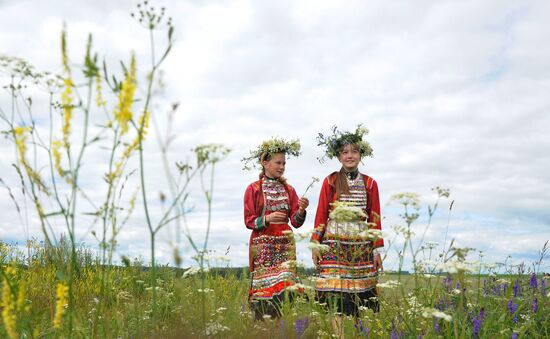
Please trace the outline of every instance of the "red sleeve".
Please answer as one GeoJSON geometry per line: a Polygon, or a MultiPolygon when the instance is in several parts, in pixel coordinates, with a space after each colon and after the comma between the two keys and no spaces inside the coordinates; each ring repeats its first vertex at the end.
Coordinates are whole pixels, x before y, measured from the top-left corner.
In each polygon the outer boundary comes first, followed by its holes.
{"type": "MultiPolygon", "coordinates": [[[[371,207],[368,218],[369,223],[375,223],[371,228],[380,230],[382,229],[381,224],[380,204],[379,197],[378,187],[376,182],[371,178],[373,182],[370,194],[371,198],[371,207]]],[[[374,245],[375,248],[382,247],[384,246],[384,242],[382,238],[378,238],[380,239],[375,240],[374,245]]]]}
{"type": "Polygon", "coordinates": [[[330,204],[332,201],[332,189],[329,183],[329,177],[326,177],[323,182],[319,197],[318,205],[314,225],[314,229],[310,241],[321,242],[322,238],[323,238],[330,211],[330,204]]]}
{"type": "Polygon", "coordinates": [[[303,216],[297,213],[299,209],[299,199],[295,190],[292,186],[288,186],[288,190],[290,207],[290,223],[296,228],[298,228],[302,226],[305,221],[306,213],[305,215],[305,212],[303,216]]]}
{"type": "Polygon", "coordinates": [[[244,199],[244,220],[246,227],[253,230],[257,228],[257,219],[262,216],[258,215],[256,206],[257,196],[259,194],[259,190],[255,189],[254,184],[250,184],[247,188],[245,192],[244,199]]]}

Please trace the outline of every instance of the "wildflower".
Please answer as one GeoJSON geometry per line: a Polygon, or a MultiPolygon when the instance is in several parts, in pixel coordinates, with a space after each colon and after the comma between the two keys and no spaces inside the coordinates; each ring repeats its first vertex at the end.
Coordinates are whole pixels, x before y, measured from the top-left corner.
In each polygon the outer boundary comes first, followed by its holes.
{"type": "Polygon", "coordinates": [[[63,28],[62,35],[62,60],[63,68],[65,75],[63,82],[65,87],[61,94],[61,103],[63,111],[62,133],[64,145],[65,147],[69,147],[69,139],[71,123],[72,112],[73,106],[72,102],[73,100],[73,96],[72,92],[73,82],[71,78],[71,70],[69,65],[66,44],[66,32],[63,28]]]}
{"type": "Polygon", "coordinates": [[[516,312],[519,306],[518,305],[514,303],[512,299],[510,299],[508,303],[508,310],[511,316],[513,316],[512,322],[517,323],[518,320],[516,312]]]}
{"type": "Polygon", "coordinates": [[[440,326],[438,318],[434,317],[433,320],[434,333],[437,334],[441,333],[440,332],[440,326]]]}
{"type": "Polygon", "coordinates": [[[118,122],[120,127],[120,131],[121,135],[125,134],[128,129],[128,124],[132,118],[132,114],[131,109],[133,102],[134,98],[134,94],[137,86],[136,75],[136,64],[134,55],[132,53],[130,64],[130,68],[126,75],[121,87],[119,94],[119,100],[118,105],[115,112],[115,117],[118,122]]]}
{"type": "Polygon", "coordinates": [[[516,279],[513,287],[513,291],[514,297],[517,297],[520,289],[520,284],[518,279],[516,279]]]}
{"type": "Polygon", "coordinates": [[[450,288],[452,281],[452,276],[450,274],[446,274],[448,275],[443,279],[443,285],[447,288],[445,289],[450,289],[450,288]]]}
{"type": "Polygon", "coordinates": [[[286,289],[290,291],[297,291],[312,290],[313,288],[313,287],[305,285],[300,283],[296,283],[296,284],[289,286],[286,289]]]}
{"type": "Polygon", "coordinates": [[[297,338],[301,338],[307,328],[309,324],[309,318],[305,317],[307,318],[299,319],[297,319],[294,326],[295,331],[296,335],[297,338]]]}
{"type": "Polygon", "coordinates": [[[538,286],[536,274],[533,272],[530,279],[530,287],[533,289],[537,289],[538,286]]]}
{"type": "Polygon", "coordinates": [[[377,286],[381,288],[394,288],[400,285],[400,282],[396,280],[388,280],[387,282],[383,283],[378,283],[377,286]]]}
{"type": "Polygon", "coordinates": [[[423,317],[430,318],[434,317],[436,318],[440,318],[448,322],[452,321],[452,316],[445,313],[437,309],[431,308],[423,308],[422,313],[423,317]]]}
{"type": "Polygon", "coordinates": [[[56,301],[55,314],[53,322],[53,327],[57,329],[61,327],[62,318],[65,312],[68,303],[68,299],[69,287],[64,283],[58,283],[56,291],[56,301]]]}
{"type": "Polygon", "coordinates": [[[460,272],[474,272],[475,270],[472,266],[467,264],[462,261],[456,260],[458,261],[450,261],[445,263],[439,264],[437,268],[444,271],[449,272],[447,273],[452,274],[460,272]]]}
{"type": "Polygon", "coordinates": [[[231,329],[228,327],[220,324],[218,323],[210,322],[206,325],[205,332],[208,337],[209,337],[213,336],[218,333],[221,332],[228,331],[231,329]]]}
{"type": "Polygon", "coordinates": [[[537,313],[538,309],[538,298],[535,297],[533,300],[531,307],[531,308],[533,312],[533,313],[537,313]]]}
{"type": "Polygon", "coordinates": [[[545,295],[546,285],[546,279],[545,281],[544,276],[541,276],[541,281],[540,286],[542,295],[545,295]]]}
{"type": "Polygon", "coordinates": [[[511,339],[517,339],[519,335],[518,333],[514,332],[513,332],[511,336],[511,339]]]}
{"type": "Polygon", "coordinates": [[[99,107],[104,106],[106,105],[106,101],[103,99],[102,90],[102,81],[101,77],[98,72],[95,78],[96,90],[96,105],[99,107]]]}
{"type": "Polygon", "coordinates": [[[355,323],[355,328],[359,331],[361,335],[368,336],[369,332],[370,334],[370,329],[365,326],[364,325],[362,319],[359,319],[358,322],[355,323]]]}
{"type": "Polygon", "coordinates": [[[1,301],[2,311],[2,318],[9,338],[12,339],[18,338],[17,329],[16,301],[11,289],[10,284],[7,278],[8,276],[11,277],[15,274],[15,269],[9,266],[6,270],[6,275],[3,282],[2,287],[2,297],[1,301]]]}
{"type": "Polygon", "coordinates": [[[316,242],[311,242],[308,244],[308,248],[312,250],[318,250],[321,252],[329,251],[330,250],[330,246],[325,244],[320,244],[316,242]]]}
{"type": "Polygon", "coordinates": [[[64,174],[64,170],[60,167],[61,160],[61,154],[60,149],[62,145],[60,141],[57,140],[52,142],[52,153],[54,160],[54,167],[61,176],[65,175],[64,174]]]}
{"type": "Polygon", "coordinates": [[[481,326],[485,318],[485,313],[484,308],[481,308],[481,309],[478,315],[472,319],[472,329],[474,338],[477,338],[479,335],[479,331],[480,333],[481,326]]]}
{"type": "Polygon", "coordinates": [[[332,204],[333,208],[329,215],[329,218],[338,222],[344,222],[355,221],[363,219],[367,217],[361,208],[356,206],[352,206],[350,203],[344,202],[335,202],[332,204]]]}
{"type": "Polygon", "coordinates": [[[305,191],[302,195],[302,197],[304,197],[308,191],[313,185],[315,182],[319,182],[320,180],[320,179],[316,177],[312,177],[312,181],[307,187],[305,191]]]}
{"type": "Polygon", "coordinates": [[[392,339],[400,339],[405,337],[405,333],[402,331],[398,334],[395,326],[392,322],[392,329],[390,337],[392,339]]]}
{"type": "Polygon", "coordinates": [[[199,267],[191,267],[183,273],[182,278],[185,278],[198,273],[200,272],[207,271],[199,267]]]}

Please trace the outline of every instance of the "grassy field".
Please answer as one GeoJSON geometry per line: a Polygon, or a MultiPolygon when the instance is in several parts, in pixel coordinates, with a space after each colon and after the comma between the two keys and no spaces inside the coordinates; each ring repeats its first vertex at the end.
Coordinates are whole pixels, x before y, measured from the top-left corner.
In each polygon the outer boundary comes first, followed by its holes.
{"type": "MultiPolygon", "coordinates": [[[[156,305],[152,302],[153,287],[151,270],[144,268],[138,261],[124,266],[104,266],[84,248],[78,250],[78,271],[71,285],[73,301],[67,299],[68,293],[60,289],[59,264],[64,264],[71,254],[68,247],[46,250],[35,242],[28,242],[27,253],[19,252],[11,245],[1,244],[2,302],[2,323],[0,337],[29,337],[140,338],[157,337],[161,338],[212,337],[223,338],[264,337],[295,338],[331,338],[334,332],[331,321],[335,316],[316,303],[309,287],[311,276],[301,275],[306,290],[293,305],[285,304],[283,318],[254,321],[247,302],[249,282],[246,268],[226,270],[220,269],[194,273],[188,270],[160,267],[155,275],[156,305]]],[[[496,337],[512,337],[515,333],[524,338],[542,338],[550,336],[549,301],[546,277],[523,274],[499,276],[457,274],[451,275],[408,275],[386,274],[381,277],[380,290],[381,311],[377,314],[363,309],[359,323],[351,318],[344,318],[344,334],[346,338],[372,337],[379,338],[496,337]]]]}

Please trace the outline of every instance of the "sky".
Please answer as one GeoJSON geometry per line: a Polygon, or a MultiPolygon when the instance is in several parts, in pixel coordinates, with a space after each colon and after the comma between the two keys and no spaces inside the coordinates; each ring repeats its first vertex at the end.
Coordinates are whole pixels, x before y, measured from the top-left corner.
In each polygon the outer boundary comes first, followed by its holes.
{"type": "MultiPolygon", "coordinates": [[[[227,258],[219,264],[247,266],[249,230],[244,227],[242,200],[247,185],[257,179],[257,171],[243,171],[241,160],[263,140],[276,136],[301,141],[302,156],[288,159],[285,176],[301,195],[313,177],[323,178],[340,167],[337,161],[318,162],[324,151],[316,142],[317,133],[328,133],[333,125],[345,131],[362,124],[370,130],[367,139],[374,149],[374,157],[365,159],[359,169],[374,178],[379,185],[387,252],[385,269],[397,269],[397,252],[404,240],[395,236],[392,227],[403,224],[400,205],[389,202],[392,195],[402,192],[417,192],[421,198],[420,219],[413,224],[416,244],[427,226],[425,240],[440,243],[433,252],[441,252],[443,244],[474,248],[470,260],[478,260],[478,251],[484,252],[483,262],[533,265],[550,234],[550,134],[550,43],[550,3],[546,1],[313,1],[152,1],[155,6],[164,6],[174,25],[174,46],[161,68],[164,86],[154,98],[153,113],[159,129],[151,128],[146,146],[146,187],[151,201],[152,219],[159,220],[163,207],[158,196],[169,191],[157,141],[169,124],[175,136],[169,154],[171,164],[191,158],[189,150],[199,144],[221,143],[233,151],[216,166],[211,225],[208,246],[213,255],[227,258]],[[442,199],[428,226],[428,210],[437,200],[431,188],[438,186],[450,189],[451,197],[442,199]],[[165,112],[175,102],[180,104],[172,122],[167,122],[165,112]]],[[[150,56],[149,34],[130,15],[137,3],[133,1],[0,0],[0,55],[21,57],[41,71],[61,72],[60,33],[65,23],[71,63],[80,66],[88,33],[93,34],[95,50],[113,72],[120,72],[119,60],[128,61],[131,52],[135,53],[140,80],[139,96],[143,97],[150,56]]],[[[5,187],[0,188],[0,240],[22,244],[29,237],[43,238],[32,208],[20,218],[5,187]]],[[[117,259],[122,255],[149,260],[149,236],[139,198],[137,208],[118,238],[117,259]]],[[[108,162],[108,152],[98,146],[89,152],[81,178],[82,189],[96,203],[106,194],[102,178],[108,162]]],[[[193,239],[202,245],[207,223],[206,205],[197,180],[191,184],[188,223],[193,239]]],[[[11,165],[16,159],[13,144],[1,138],[0,178],[19,196],[17,175],[11,165]]],[[[158,235],[156,256],[159,262],[172,263],[176,231],[171,225],[158,235]]],[[[28,87],[34,99],[33,112],[39,127],[46,134],[49,125],[48,104],[42,91],[28,87]]],[[[98,246],[90,231],[101,229],[82,215],[76,230],[81,240],[93,249],[98,246]]],[[[306,223],[296,233],[311,232],[321,184],[316,183],[307,195],[311,202],[306,223]]],[[[297,246],[298,259],[307,266],[313,265],[305,241],[297,246]]],[[[183,239],[178,247],[184,258],[184,266],[191,265],[193,252],[183,239]]],[[[0,108],[8,112],[11,100],[4,89],[0,95],[0,108]]],[[[166,43],[166,30],[160,30],[155,37],[159,51],[166,43]]],[[[2,87],[10,80],[5,73],[0,73],[2,87]]],[[[83,213],[90,210],[84,201],[78,208],[83,213]]],[[[136,160],[129,162],[129,169],[138,169],[136,160]]],[[[127,186],[138,185],[135,175],[127,186]]],[[[101,123],[100,114],[92,116],[95,122],[101,123]]],[[[548,271],[550,267],[546,261],[541,268],[548,271]]],[[[74,138],[80,130],[75,122],[74,138]]],[[[60,225],[55,234],[64,232],[60,225]]]]}

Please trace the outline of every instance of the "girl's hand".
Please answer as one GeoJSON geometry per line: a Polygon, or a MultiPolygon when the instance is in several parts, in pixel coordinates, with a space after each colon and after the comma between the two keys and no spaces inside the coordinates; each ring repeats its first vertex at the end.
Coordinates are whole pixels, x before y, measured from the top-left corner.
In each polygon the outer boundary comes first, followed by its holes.
{"type": "Polygon", "coordinates": [[[286,213],[284,212],[276,211],[278,212],[274,212],[266,216],[266,221],[269,223],[287,223],[288,219],[286,213]]]}
{"type": "Polygon", "coordinates": [[[303,216],[303,214],[309,205],[309,201],[307,198],[301,197],[298,202],[299,204],[299,211],[303,216]]]}
{"type": "Polygon", "coordinates": [[[318,266],[319,262],[321,261],[322,257],[318,249],[312,249],[312,259],[315,266],[318,266]]]}
{"type": "Polygon", "coordinates": [[[381,255],[378,253],[376,254],[374,254],[373,261],[374,267],[376,272],[377,271],[384,271],[382,263],[381,255]]]}

